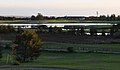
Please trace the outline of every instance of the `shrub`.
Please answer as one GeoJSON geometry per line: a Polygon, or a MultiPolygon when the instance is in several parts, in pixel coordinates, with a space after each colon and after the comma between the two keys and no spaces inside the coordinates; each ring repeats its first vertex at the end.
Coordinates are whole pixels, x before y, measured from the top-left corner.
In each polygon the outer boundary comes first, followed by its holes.
{"type": "Polygon", "coordinates": [[[16,35],[15,45],[12,50],[13,52],[14,57],[16,61],[21,62],[26,62],[37,58],[38,56],[39,58],[41,46],[42,44],[41,39],[38,35],[34,30],[25,30],[22,32],[17,36],[16,35]]]}
{"type": "MultiPolygon", "coordinates": [[[[94,50],[89,50],[88,53],[94,53],[95,51],[94,50]]],[[[96,52],[98,52],[96,51],[96,52]]]]}
{"type": "Polygon", "coordinates": [[[0,51],[0,58],[2,58],[2,55],[0,51]]]}
{"type": "Polygon", "coordinates": [[[0,46],[0,58],[2,58],[2,46],[0,46]]]}
{"type": "Polygon", "coordinates": [[[6,44],[5,49],[10,50],[11,49],[10,44],[6,44]]]}
{"type": "Polygon", "coordinates": [[[14,32],[15,31],[13,27],[9,26],[7,26],[1,25],[0,28],[0,33],[7,33],[14,32]]]}
{"type": "Polygon", "coordinates": [[[72,52],[74,52],[74,48],[73,47],[69,47],[68,46],[67,51],[71,53],[72,52]]]}

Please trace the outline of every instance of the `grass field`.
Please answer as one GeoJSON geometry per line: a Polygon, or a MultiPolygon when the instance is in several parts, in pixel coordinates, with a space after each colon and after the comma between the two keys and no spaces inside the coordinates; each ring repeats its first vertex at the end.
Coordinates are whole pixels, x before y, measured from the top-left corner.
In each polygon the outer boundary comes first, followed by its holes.
{"type": "MultiPolygon", "coordinates": [[[[75,69],[90,70],[119,70],[120,68],[120,55],[116,54],[100,54],[96,53],[98,54],[94,53],[70,53],[54,52],[42,52],[40,57],[36,60],[26,63],[22,63],[22,64],[18,66],[25,66],[30,67],[28,66],[32,67],[31,66],[35,67],[33,66],[42,67],[55,67],[66,68],[75,69]]],[[[3,60],[2,58],[2,61],[6,61],[5,57],[3,60]]],[[[0,65],[1,67],[1,62],[0,65]]]]}
{"type": "Polygon", "coordinates": [[[61,43],[48,43],[50,42],[46,43],[43,44],[43,48],[48,49],[67,49],[69,47],[74,47],[75,51],[76,50],[80,48],[108,48],[109,50],[109,48],[113,49],[117,48],[115,49],[120,49],[120,44],[75,44],[61,43]]]}
{"type": "Polygon", "coordinates": [[[58,23],[62,22],[67,23],[106,23],[119,24],[120,22],[120,21],[91,21],[81,20],[83,21],[79,20],[46,20],[46,22],[54,23],[58,23]]]}
{"type": "MultiPolygon", "coordinates": [[[[41,51],[41,56],[36,60],[26,63],[23,63],[18,66],[26,66],[30,67],[28,66],[32,67],[30,66],[46,67],[55,67],[66,68],[75,69],[90,70],[119,70],[120,68],[120,54],[110,54],[94,53],[72,53],[56,52],[47,52],[43,51],[42,53],[41,51]]],[[[82,45],[78,44],[79,45],[75,44],[68,44],[52,43],[47,43],[43,45],[44,49],[46,46],[46,48],[50,47],[48,48],[56,48],[72,46],[77,47],[77,46],[86,47],[103,47],[108,48],[106,47],[113,48],[119,48],[120,45],[118,44],[108,44],[94,45],[96,44],[92,45],[84,45],[86,44],[82,45]]],[[[7,58],[7,57],[5,53],[4,56],[0,61],[0,66],[3,66],[8,64],[6,64],[7,58]]],[[[11,56],[9,57],[11,58],[8,63],[9,66],[9,62],[10,63],[12,59],[11,56]]]]}
{"type": "Polygon", "coordinates": [[[59,53],[55,52],[57,53],[51,52],[42,52],[42,54],[39,58],[39,59],[28,63],[24,63],[20,65],[30,66],[34,66],[47,67],[58,67],[67,68],[76,69],[91,70],[119,70],[120,68],[120,55],[112,54],[104,54],[88,53],[59,53]]]}
{"type": "Polygon", "coordinates": [[[72,22],[79,22],[75,20],[46,20],[47,22],[54,23],[65,22],[67,23],[72,22]]]}

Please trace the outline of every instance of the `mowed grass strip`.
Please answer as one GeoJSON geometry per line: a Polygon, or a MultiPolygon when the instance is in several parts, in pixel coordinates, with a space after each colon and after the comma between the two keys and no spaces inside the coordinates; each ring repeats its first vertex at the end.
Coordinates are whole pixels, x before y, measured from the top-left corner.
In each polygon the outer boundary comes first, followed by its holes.
{"type": "MultiPolygon", "coordinates": [[[[36,67],[36,66],[39,67],[55,67],[66,68],[75,69],[90,70],[119,70],[120,68],[120,54],[111,54],[95,53],[72,53],[56,52],[48,52],[42,51],[40,57],[36,60],[30,61],[32,62],[23,63],[19,65],[19,66],[23,67],[21,66],[33,67],[31,66],[36,67]]],[[[55,48],[58,47],[63,47],[78,46],[76,45],[81,46],[79,45],[83,46],[85,45],[87,48],[89,45],[87,47],[86,45],[88,44],[81,45],[82,44],[77,45],[79,44],[67,44],[63,43],[65,44],[61,43],[45,43],[44,42],[43,47],[51,47],[55,48]]],[[[113,47],[114,49],[114,47],[118,48],[119,46],[119,44],[98,44],[101,45],[96,47],[108,47],[108,45],[111,49],[113,47]]],[[[6,55],[3,55],[3,57],[0,61],[0,66],[5,65],[6,65],[6,55]]],[[[93,47],[97,46],[96,45],[96,44],[93,45],[92,43],[93,47]]]]}
{"type": "MultiPolygon", "coordinates": [[[[30,67],[34,66],[33,67],[35,66],[40,67],[55,67],[75,69],[91,70],[119,70],[120,68],[119,64],[120,66],[120,55],[116,54],[118,55],[114,54],[107,54],[91,53],[70,53],[56,52],[57,53],[51,52],[42,52],[39,58],[38,59],[27,63],[23,63],[18,66],[22,66],[20,67],[25,66],[30,67]]],[[[5,59],[1,59],[4,60],[5,62],[5,59]]]]}
{"type": "Polygon", "coordinates": [[[38,59],[28,63],[20,64],[23,66],[32,66],[47,67],[59,67],[63,68],[78,69],[93,70],[119,70],[120,68],[120,62],[119,58],[120,60],[120,55],[116,54],[106,54],[90,53],[65,53],[59,52],[53,53],[55,52],[42,52],[41,56],[38,59]]]}
{"type": "MultiPolygon", "coordinates": [[[[120,62],[119,58],[120,60],[120,55],[116,54],[107,54],[91,53],[71,53],[55,52],[57,53],[51,52],[42,52],[40,57],[38,59],[27,63],[23,63],[19,65],[19,66],[23,67],[21,66],[26,67],[54,67],[63,68],[76,69],[91,70],[119,70],[120,68],[120,62]]],[[[0,62],[0,65],[0,66],[5,65],[9,66],[7,64],[3,64],[4,63],[6,62],[6,58],[5,58],[6,56],[4,58],[4,59],[1,59],[2,63],[2,64],[0,62]]]]}
{"type": "Polygon", "coordinates": [[[69,47],[74,47],[75,51],[76,50],[80,48],[107,48],[110,49],[108,48],[115,49],[120,49],[120,44],[75,44],[61,43],[49,42],[45,42],[42,47],[45,49],[67,49],[69,47]]]}
{"type": "MultiPolygon", "coordinates": [[[[38,58],[39,59],[34,61],[29,63],[30,64],[25,63],[25,65],[41,66],[42,67],[60,67],[65,68],[78,69],[93,70],[119,70],[120,68],[120,54],[110,54],[94,53],[72,53],[56,52],[42,52],[40,57],[38,58]]],[[[92,47],[101,48],[120,48],[119,46],[120,46],[119,44],[74,44],[58,43],[44,43],[42,47],[44,48],[51,49],[67,49],[67,47],[76,47],[76,49],[79,47],[94,48],[92,47]]]]}

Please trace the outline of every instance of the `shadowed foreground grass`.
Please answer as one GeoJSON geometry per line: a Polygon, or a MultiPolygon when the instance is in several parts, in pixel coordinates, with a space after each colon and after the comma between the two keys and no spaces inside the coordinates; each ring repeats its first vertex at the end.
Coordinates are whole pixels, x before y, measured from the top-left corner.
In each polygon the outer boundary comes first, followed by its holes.
{"type": "MultiPolygon", "coordinates": [[[[42,52],[40,57],[36,60],[26,63],[22,63],[18,66],[25,67],[37,67],[35,66],[40,67],[58,67],[63,68],[78,69],[93,70],[119,70],[120,68],[120,55],[118,54],[109,54],[93,53],[71,53],[55,52],[42,52]]],[[[4,58],[6,57],[2,58],[0,62],[0,66],[3,66],[8,65],[8,66],[11,64],[6,64],[6,58],[4,58]]]]}
{"type": "Polygon", "coordinates": [[[48,67],[58,67],[67,68],[78,69],[97,70],[119,70],[120,68],[120,55],[118,54],[107,54],[91,53],[70,53],[54,52],[42,52],[41,56],[38,59],[28,63],[24,63],[20,65],[25,66],[33,66],[48,67]]]}
{"type": "MultiPolygon", "coordinates": [[[[22,63],[18,66],[25,67],[23,66],[28,67],[33,67],[31,66],[36,67],[36,66],[39,67],[55,67],[75,69],[90,70],[120,70],[120,54],[110,54],[94,53],[72,53],[56,52],[46,52],[48,51],[44,52],[46,51],[43,52],[42,50],[41,55],[37,60],[36,60],[26,63],[22,63]]],[[[43,47],[46,48],[56,48],[69,47],[73,46],[74,47],[95,47],[110,48],[119,48],[119,44],[110,44],[112,45],[108,44],[94,45],[81,45],[73,44],[75,45],[71,44],[61,44],[55,43],[57,44],[53,43],[55,44],[51,43],[46,43],[48,44],[44,44],[43,47]]],[[[4,56],[0,61],[0,66],[2,66],[6,65],[10,66],[10,60],[7,65],[6,62],[7,61],[6,58],[7,58],[5,53],[4,56]]],[[[10,58],[11,62],[13,60],[10,55],[11,60],[10,58]]]]}
{"type": "Polygon", "coordinates": [[[120,49],[120,44],[75,44],[61,43],[54,43],[50,42],[52,43],[47,42],[49,43],[44,43],[42,47],[45,49],[67,49],[68,47],[72,47],[76,50],[79,50],[79,48],[96,48],[103,49],[101,48],[112,49],[120,49]]]}

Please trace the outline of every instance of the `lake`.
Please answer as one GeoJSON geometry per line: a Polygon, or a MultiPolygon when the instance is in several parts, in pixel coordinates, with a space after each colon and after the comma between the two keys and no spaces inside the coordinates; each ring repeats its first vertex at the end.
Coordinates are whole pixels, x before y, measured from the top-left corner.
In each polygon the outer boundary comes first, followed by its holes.
{"type": "MultiPolygon", "coordinates": [[[[1,25],[9,26],[18,27],[18,26],[26,28],[31,28],[31,26],[34,26],[45,25],[49,27],[52,26],[52,27],[56,26],[59,27],[70,26],[74,25],[72,26],[97,26],[95,25],[100,26],[112,26],[114,24],[108,23],[52,23],[38,24],[24,24],[20,23],[22,24],[0,24],[1,25]]],[[[115,23],[114,25],[116,25],[115,23]]]]}

